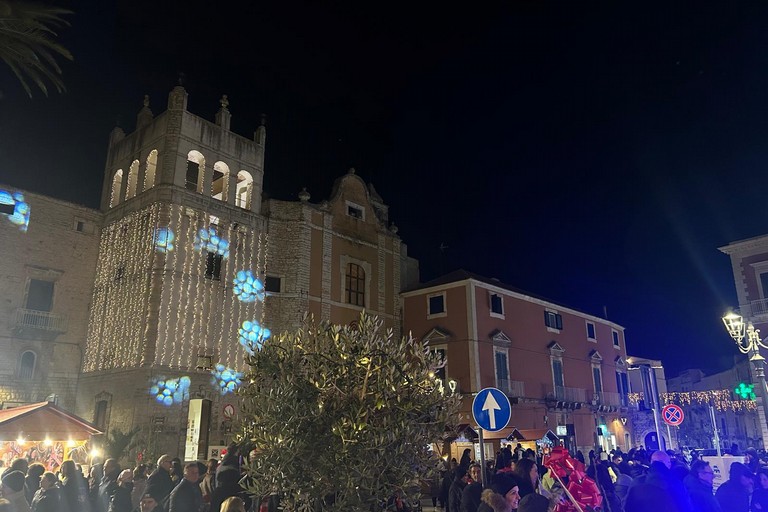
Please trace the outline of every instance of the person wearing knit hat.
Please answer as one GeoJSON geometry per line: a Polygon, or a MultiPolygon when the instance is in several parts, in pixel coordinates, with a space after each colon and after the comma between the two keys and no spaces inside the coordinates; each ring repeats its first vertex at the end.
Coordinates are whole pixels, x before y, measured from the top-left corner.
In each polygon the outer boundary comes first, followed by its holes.
{"type": "Polygon", "coordinates": [[[547,512],[550,504],[550,500],[539,494],[529,494],[520,500],[517,512],[547,512]]]}
{"type": "Polygon", "coordinates": [[[495,476],[491,484],[490,489],[486,489],[481,496],[482,502],[478,508],[478,512],[511,512],[517,510],[520,499],[519,493],[520,485],[517,477],[509,473],[503,473],[495,476]]]}
{"type": "Polygon", "coordinates": [[[24,490],[25,477],[24,473],[18,470],[13,470],[5,473],[2,479],[0,487],[3,497],[11,503],[15,511],[22,512],[31,512],[24,490]]]}

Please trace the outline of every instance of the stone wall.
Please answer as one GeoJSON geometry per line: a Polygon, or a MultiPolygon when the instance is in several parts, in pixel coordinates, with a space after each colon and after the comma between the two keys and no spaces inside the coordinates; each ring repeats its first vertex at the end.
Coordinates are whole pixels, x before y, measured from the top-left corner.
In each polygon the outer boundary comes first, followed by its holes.
{"type": "MultiPolygon", "coordinates": [[[[78,376],[87,332],[88,307],[91,297],[98,245],[101,214],[88,208],[32,193],[23,192],[31,210],[28,232],[23,232],[0,215],[0,247],[4,248],[0,264],[0,340],[3,356],[0,360],[0,399],[5,407],[18,403],[42,401],[51,395],[58,395],[59,404],[68,410],[74,407],[78,376]],[[50,317],[56,319],[55,325],[66,327],[52,330],[50,320],[35,320],[36,316],[20,316],[19,309],[25,309],[30,279],[53,281],[54,291],[50,317]],[[19,379],[20,357],[25,351],[32,351],[36,357],[34,372],[31,379],[19,379]]],[[[9,190],[13,188],[0,185],[0,189],[9,190]]]]}

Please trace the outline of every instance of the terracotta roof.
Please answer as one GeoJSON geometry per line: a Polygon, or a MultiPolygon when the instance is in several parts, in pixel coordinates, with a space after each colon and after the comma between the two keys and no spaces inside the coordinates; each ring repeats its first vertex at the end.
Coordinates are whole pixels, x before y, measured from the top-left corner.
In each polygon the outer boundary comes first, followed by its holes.
{"type": "Polygon", "coordinates": [[[43,440],[47,438],[54,440],[87,440],[93,435],[102,433],[96,427],[82,419],[49,402],[42,402],[0,410],[0,441],[6,441],[15,440],[19,435],[23,435],[25,439],[33,441],[43,440]]]}

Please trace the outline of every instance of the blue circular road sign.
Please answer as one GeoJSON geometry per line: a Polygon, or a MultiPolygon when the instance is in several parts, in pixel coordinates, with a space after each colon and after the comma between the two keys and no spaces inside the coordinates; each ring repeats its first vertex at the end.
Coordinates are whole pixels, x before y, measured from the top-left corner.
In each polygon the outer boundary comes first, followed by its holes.
{"type": "Polygon", "coordinates": [[[484,430],[493,432],[498,431],[506,427],[511,417],[511,405],[506,395],[500,390],[496,388],[485,388],[478,393],[475,397],[472,407],[473,416],[478,426],[484,430]]]}

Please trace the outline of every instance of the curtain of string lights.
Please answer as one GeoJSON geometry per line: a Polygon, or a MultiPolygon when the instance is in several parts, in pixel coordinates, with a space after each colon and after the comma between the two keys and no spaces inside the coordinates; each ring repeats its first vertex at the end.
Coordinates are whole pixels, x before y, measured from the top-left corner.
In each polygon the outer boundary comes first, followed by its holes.
{"type": "Polygon", "coordinates": [[[233,375],[243,366],[243,353],[238,346],[238,331],[246,319],[264,319],[262,276],[266,270],[267,237],[251,228],[222,223],[205,213],[175,204],[154,203],[146,208],[128,215],[104,228],[101,236],[84,368],[88,372],[140,366],[143,354],[154,354],[153,365],[178,370],[195,368],[198,356],[205,355],[225,368],[224,376],[233,375]],[[160,304],[150,304],[152,278],[161,280],[160,304]],[[222,257],[218,275],[212,275],[208,255],[212,252],[222,257]],[[146,326],[151,308],[158,308],[157,325],[146,326]],[[154,337],[144,336],[148,328],[157,332],[155,348],[144,346],[154,337]],[[253,279],[237,280],[249,272],[253,279]],[[248,289],[253,289],[254,300],[249,300],[248,289]],[[239,294],[233,292],[237,285],[239,294]]]}

